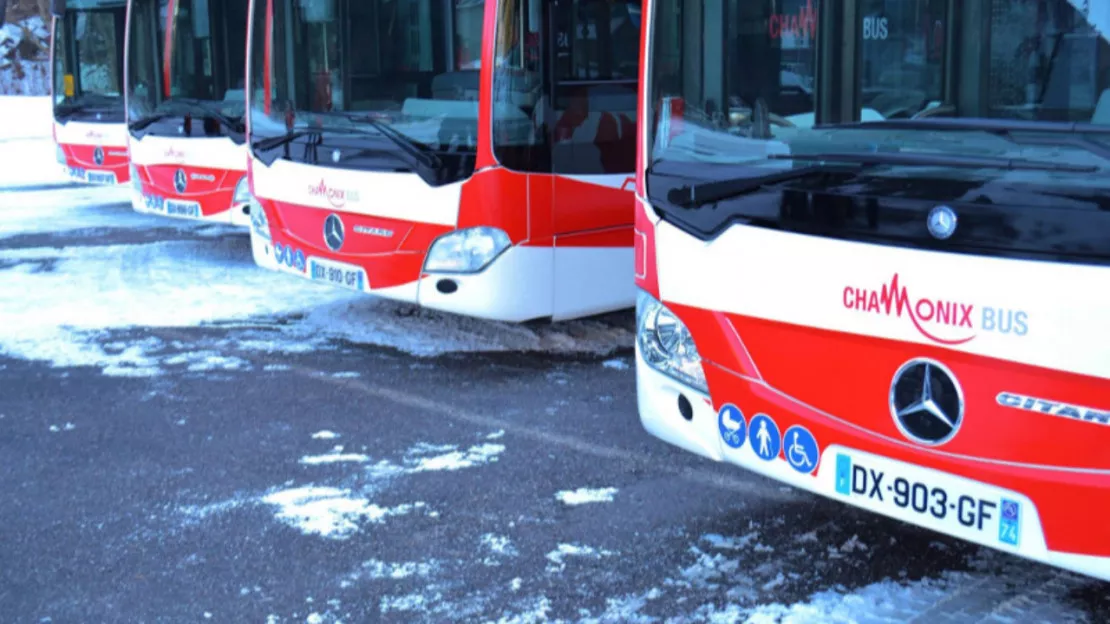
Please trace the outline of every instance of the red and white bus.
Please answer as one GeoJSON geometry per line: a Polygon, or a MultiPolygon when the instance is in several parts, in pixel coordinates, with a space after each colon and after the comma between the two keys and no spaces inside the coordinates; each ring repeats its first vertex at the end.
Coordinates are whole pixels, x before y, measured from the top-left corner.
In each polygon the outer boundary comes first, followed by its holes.
{"type": "Polygon", "coordinates": [[[263,267],[363,292],[466,315],[508,321],[575,318],[633,306],[632,270],[636,100],[639,59],[639,3],[596,0],[311,0],[253,0],[252,9],[249,110],[254,258],[263,267]]]}
{"type": "Polygon", "coordinates": [[[1103,579],[1110,579],[1110,530],[1097,520],[1110,511],[1110,68],[1110,0],[820,2],[816,0],[697,2],[652,0],[645,9],[636,224],[638,407],[646,431],[674,445],[870,511],[999,550],[1103,579]]]}
{"type": "Polygon", "coordinates": [[[53,114],[53,136],[56,144],[57,160],[65,175],[74,181],[104,185],[126,184],[129,180],[128,156],[123,87],[123,52],[126,0],[72,0],[68,2],[54,0],[50,5],[53,13],[51,57],[53,114]]]}
{"type": "Polygon", "coordinates": [[[127,108],[134,209],[139,212],[249,227],[249,214],[244,86],[247,19],[247,0],[129,0],[127,30],[127,108]]]}

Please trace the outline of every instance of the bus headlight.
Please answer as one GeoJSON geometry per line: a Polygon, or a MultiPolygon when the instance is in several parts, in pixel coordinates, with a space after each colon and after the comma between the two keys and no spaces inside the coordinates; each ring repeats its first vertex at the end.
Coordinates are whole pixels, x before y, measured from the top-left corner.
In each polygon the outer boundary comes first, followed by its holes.
{"type": "Polygon", "coordinates": [[[252,228],[256,234],[267,240],[271,240],[271,236],[270,227],[264,210],[255,197],[247,195],[250,208],[250,213],[249,215],[252,228]]]}
{"type": "Polygon", "coordinates": [[[65,152],[61,146],[56,145],[56,158],[59,164],[65,165],[67,164],[67,160],[65,152]]]}
{"type": "Polygon", "coordinates": [[[232,203],[234,205],[248,204],[250,201],[249,183],[247,177],[244,175],[236,185],[232,203]]]}
{"type": "Polygon", "coordinates": [[[432,244],[426,260],[424,270],[430,272],[472,273],[480,271],[486,267],[512,244],[508,236],[503,230],[489,227],[475,227],[452,232],[441,237],[432,244]]]}
{"type": "Polygon", "coordinates": [[[139,171],[135,164],[131,163],[129,166],[129,173],[131,185],[133,190],[141,194],[142,192],[142,182],[140,178],[139,171]]]}
{"type": "Polygon", "coordinates": [[[701,360],[689,330],[681,320],[664,305],[653,297],[642,291],[637,295],[637,341],[642,356],[648,365],[662,373],[703,392],[707,393],[708,389],[701,360]]]}

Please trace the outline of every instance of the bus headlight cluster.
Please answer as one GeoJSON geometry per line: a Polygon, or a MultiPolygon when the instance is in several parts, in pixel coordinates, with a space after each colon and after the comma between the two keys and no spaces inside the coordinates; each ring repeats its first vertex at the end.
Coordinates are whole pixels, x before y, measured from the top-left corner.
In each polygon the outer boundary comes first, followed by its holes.
{"type": "Polygon", "coordinates": [[[65,152],[61,146],[56,146],[56,158],[58,162],[63,165],[67,165],[67,160],[65,152]]]}
{"type": "Polygon", "coordinates": [[[480,271],[486,267],[511,245],[508,235],[500,229],[488,227],[475,227],[452,232],[437,239],[430,248],[424,269],[429,272],[472,273],[480,271]]]}
{"type": "Polygon", "coordinates": [[[637,341],[642,357],[649,366],[677,380],[703,392],[708,392],[708,389],[701,360],[689,330],[681,320],[663,304],[650,295],[641,291],[637,298],[637,341]]]}
{"type": "Polygon", "coordinates": [[[250,195],[248,178],[244,175],[239,181],[236,186],[232,202],[233,205],[249,204],[251,198],[250,195]]]}
{"type": "Polygon", "coordinates": [[[271,236],[270,227],[264,210],[258,201],[248,193],[248,200],[250,208],[249,215],[252,228],[257,235],[267,240],[271,240],[271,236]]]}

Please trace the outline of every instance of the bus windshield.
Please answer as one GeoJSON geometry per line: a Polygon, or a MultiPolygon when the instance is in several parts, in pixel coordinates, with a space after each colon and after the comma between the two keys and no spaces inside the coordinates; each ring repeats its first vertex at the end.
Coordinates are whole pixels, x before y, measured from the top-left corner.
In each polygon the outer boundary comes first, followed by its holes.
{"type": "Polygon", "coordinates": [[[244,75],[248,0],[132,0],[129,45],[129,77],[128,110],[131,126],[166,117],[189,115],[228,122],[233,126],[242,121],[245,111],[244,75]]]}
{"type": "MultiPolygon", "coordinates": [[[[1006,176],[1005,168],[968,166],[946,173],[945,157],[1019,158],[1075,165],[1042,175],[1080,179],[1087,185],[1106,186],[1106,177],[1078,174],[1110,165],[1110,0],[972,0],[954,3],[943,0],[861,0],[841,2],[814,0],[724,0],[704,3],[658,0],[654,8],[650,48],[651,170],[685,177],[764,176],[778,169],[806,166],[832,151],[843,162],[859,152],[887,151],[928,153],[928,161],[899,155],[893,168],[929,166],[950,176],[1006,176]]],[[[1015,174],[1027,181],[1036,177],[1026,171],[1015,174]]]]}
{"type": "Polygon", "coordinates": [[[355,130],[395,130],[405,140],[427,149],[474,152],[477,142],[479,78],[485,0],[268,0],[257,2],[253,20],[251,72],[251,133],[263,137],[286,133],[294,127],[306,127],[355,130]]]}
{"type": "Polygon", "coordinates": [[[53,44],[53,88],[55,117],[60,120],[87,117],[103,121],[123,121],[123,61],[122,50],[126,5],[125,0],[75,0],[70,2],[64,16],[54,21],[53,44]]]}

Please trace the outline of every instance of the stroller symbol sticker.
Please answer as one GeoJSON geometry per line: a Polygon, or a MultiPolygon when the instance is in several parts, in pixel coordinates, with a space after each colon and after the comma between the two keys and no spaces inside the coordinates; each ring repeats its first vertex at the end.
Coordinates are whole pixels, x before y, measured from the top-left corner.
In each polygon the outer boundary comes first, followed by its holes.
{"type": "Polygon", "coordinates": [[[819,448],[814,436],[804,427],[796,425],[787,429],[783,439],[786,460],[791,467],[802,474],[811,474],[816,469],[819,457],[819,448]]]}
{"type": "Polygon", "coordinates": [[[739,448],[743,445],[746,437],[746,423],[744,415],[739,408],[731,404],[726,404],[719,409],[719,428],[721,436],[726,445],[734,449],[739,448]]]}

